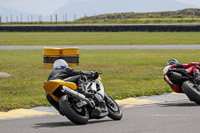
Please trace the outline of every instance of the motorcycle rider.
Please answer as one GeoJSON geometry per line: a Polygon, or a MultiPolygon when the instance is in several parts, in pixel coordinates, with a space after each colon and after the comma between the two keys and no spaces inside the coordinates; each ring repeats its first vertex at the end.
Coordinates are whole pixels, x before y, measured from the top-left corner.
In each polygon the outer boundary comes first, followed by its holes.
{"type": "MultiPolygon", "coordinates": [[[[67,82],[72,82],[76,83],[78,87],[78,91],[80,92],[84,92],[85,91],[85,87],[86,77],[84,76],[92,77],[93,79],[97,79],[99,75],[98,76],[98,72],[94,71],[78,71],[73,69],[69,67],[66,61],[62,59],[59,59],[55,61],[53,65],[53,69],[48,78],[48,82],[50,80],[60,79],[67,82]]],[[[54,107],[59,111],[59,107],[58,102],[56,102],[46,91],[46,97],[50,104],[54,107]]]]}
{"type": "Polygon", "coordinates": [[[170,86],[173,90],[173,91],[178,93],[182,93],[181,88],[180,90],[180,86],[176,85],[171,85],[169,81],[168,80],[167,78],[166,80],[166,76],[165,76],[169,70],[174,69],[184,69],[188,72],[187,73],[194,76],[194,81],[199,84],[200,84],[200,63],[195,62],[191,62],[187,64],[183,64],[179,63],[176,59],[171,59],[167,62],[167,66],[163,69],[164,75],[164,79],[170,86]]]}

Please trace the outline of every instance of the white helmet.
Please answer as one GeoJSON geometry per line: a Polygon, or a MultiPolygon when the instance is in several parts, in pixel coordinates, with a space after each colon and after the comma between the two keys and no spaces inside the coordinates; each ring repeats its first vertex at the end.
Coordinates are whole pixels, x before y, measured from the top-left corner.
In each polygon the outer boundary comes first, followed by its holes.
{"type": "Polygon", "coordinates": [[[180,63],[175,59],[170,59],[167,63],[167,65],[172,65],[180,63]]]}
{"type": "Polygon", "coordinates": [[[67,68],[68,66],[67,62],[66,61],[62,59],[59,59],[55,61],[53,65],[54,70],[56,67],[57,69],[62,68],[67,68]]]}

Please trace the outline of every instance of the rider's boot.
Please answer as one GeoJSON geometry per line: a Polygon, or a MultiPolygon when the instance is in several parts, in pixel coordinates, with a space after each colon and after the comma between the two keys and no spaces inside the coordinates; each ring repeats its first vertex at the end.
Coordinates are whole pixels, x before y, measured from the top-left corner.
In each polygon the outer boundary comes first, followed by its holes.
{"type": "Polygon", "coordinates": [[[84,93],[86,89],[85,82],[84,81],[80,81],[78,85],[78,89],[80,93],[84,93]]]}

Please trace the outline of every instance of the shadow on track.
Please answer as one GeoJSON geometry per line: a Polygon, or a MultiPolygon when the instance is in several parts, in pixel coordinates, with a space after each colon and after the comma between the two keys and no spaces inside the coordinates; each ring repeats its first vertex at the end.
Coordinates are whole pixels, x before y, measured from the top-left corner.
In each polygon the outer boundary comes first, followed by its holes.
{"type": "Polygon", "coordinates": [[[175,102],[171,103],[164,103],[162,104],[163,103],[159,104],[161,107],[169,107],[173,106],[180,107],[190,107],[199,106],[199,105],[193,102],[187,101],[189,102],[185,102],[179,103],[180,102],[176,103],[175,102]]]}
{"type": "MultiPolygon", "coordinates": [[[[84,126],[82,125],[77,125],[69,121],[67,122],[55,122],[41,123],[37,123],[32,127],[37,129],[40,128],[55,128],[59,127],[72,126],[84,126]]],[[[95,120],[93,121],[89,121],[88,124],[93,124],[105,122],[114,121],[112,120],[95,120]]]]}

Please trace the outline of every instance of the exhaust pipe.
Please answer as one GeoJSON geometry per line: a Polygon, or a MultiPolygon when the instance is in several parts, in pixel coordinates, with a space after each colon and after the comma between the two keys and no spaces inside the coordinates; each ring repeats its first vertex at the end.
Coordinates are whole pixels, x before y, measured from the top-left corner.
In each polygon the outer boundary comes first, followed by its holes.
{"type": "Polygon", "coordinates": [[[94,102],[92,102],[82,94],[75,91],[65,86],[62,86],[61,89],[61,91],[67,94],[69,94],[81,100],[87,102],[93,109],[94,105],[94,102]]]}

